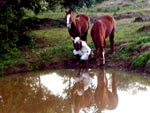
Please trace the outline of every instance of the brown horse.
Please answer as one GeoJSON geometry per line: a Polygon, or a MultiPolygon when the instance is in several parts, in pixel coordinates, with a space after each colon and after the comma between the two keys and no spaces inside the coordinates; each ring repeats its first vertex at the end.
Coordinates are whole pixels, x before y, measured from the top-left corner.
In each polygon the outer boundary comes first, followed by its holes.
{"type": "Polygon", "coordinates": [[[90,107],[93,103],[94,105],[94,93],[92,91],[91,86],[90,88],[92,76],[87,70],[81,71],[79,69],[79,71],[76,76],[76,81],[72,89],[71,94],[71,107],[72,113],[79,113],[82,108],[90,107]]]}
{"type": "Polygon", "coordinates": [[[65,15],[66,19],[66,22],[69,34],[70,34],[70,37],[73,41],[75,37],[79,37],[82,39],[80,40],[87,41],[87,36],[90,22],[90,18],[86,15],[84,14],[80,14],[76,16],[74,12],[70,10],[66,12],[66,17],[65,15]]]}
{"type": "Polygon", "coordinates": [[[112,110],[116,108],[118,104],[118,97],[116,85],[116,79],[114,74],[112,74],[112,81],[111,86],[112,84],[111,90],[108,89],[108,82],[107,77],[104,70],[100,70],[100,73],[98,77],[98,83],[95,93],[95,102],[97,106],[101,111],[105,109],[110,110],[112,110]]]}
{"type": "Polygon", "coordinates": [[[115,22],[113,17],[109,15],[104,15],[106,16],[102,16],[96,20],[91,30],[91,36],[96,48],[96,54],[98,58],[98,65],[101,65],[103,60],[103,64],[105,64],[105,49],[106,43],[106,39],[109,35],[110,41],[110,45],[112,54],[114,51],[114,38],[115,26],[115,22]]]}

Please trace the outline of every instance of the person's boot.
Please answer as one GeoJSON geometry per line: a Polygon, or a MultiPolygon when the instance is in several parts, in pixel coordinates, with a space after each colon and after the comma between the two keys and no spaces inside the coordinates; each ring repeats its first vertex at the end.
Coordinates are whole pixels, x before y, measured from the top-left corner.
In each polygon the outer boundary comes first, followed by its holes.
{"type": "Polygon", "coordinates": [[[79,67],[81,68],[85,68],[86,66],[86,60],[80,60],[79,67]]]}

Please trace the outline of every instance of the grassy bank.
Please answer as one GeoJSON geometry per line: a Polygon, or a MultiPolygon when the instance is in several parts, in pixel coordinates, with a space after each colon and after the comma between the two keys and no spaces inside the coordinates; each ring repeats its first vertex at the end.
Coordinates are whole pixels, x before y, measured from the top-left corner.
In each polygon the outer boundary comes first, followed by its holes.
{"type": "MultiPolygon", "coordinates": [[[[136,0],[136,2],[120,2],[120,0],[116,1],[110,0],[113,2],[107,1],[101,4],[99,4],[92,8],[88,9],[82,9],[80,12],[88,14],[91,18],[92,21],[98,17],[104,14],[108,13],[114,16],[116,20],[116,24],[115,45],[115,53],[112,55],[109,54],[109,38],[107,39],[106,48],[106,54],[107,52],[106,61],[106,66],[126,69],[133,70],[140,70],[141,72],[145,72],[150,73],[150,34],[149,30],[147,26],[150,26],[150,21],[134,22],[136,17],[143,16],[147,16],[150,12],[150,3],[146,0],[136,0]]],[[[42,69],[59,68],[72,68],[72,64],[70,64],[73,59],[73,53],[72,55],[73,46],[71,40],[69,39],[69,35],[66,27],[62,24],[65,12],[58,11],[54,12],[45,12],[35,16],[38,18],[50,18],[56,20],[62,20],[60,21],[52,22],[52,24],[46,24],[38,29],[34,29],[30,30],[30,36],[34,37],[34,41],[35,45],[33,49],[23,49],[17,54],[15,58],[4,61],[0,64],[1,69],[1,73],[7,74],[19,72],[23,72],[42,69]]],[[[90,31],[89,29],[88,39],[88,43],[91,48],[95,49],[90,35],[90,31]]],[[[36,15],[30,15],[31,17],[36,15]]]]}

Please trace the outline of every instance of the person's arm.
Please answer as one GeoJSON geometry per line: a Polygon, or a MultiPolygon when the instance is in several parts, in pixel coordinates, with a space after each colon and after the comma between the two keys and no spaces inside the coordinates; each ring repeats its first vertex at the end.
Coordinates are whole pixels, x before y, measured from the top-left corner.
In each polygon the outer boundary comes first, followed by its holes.
{"type": "Polygon", "coordinates": [[[84,40],[82,43],[82,46],[84,46],[88,53],[86,54],[90,55],[91,51],[91,49],[84,40]]]}

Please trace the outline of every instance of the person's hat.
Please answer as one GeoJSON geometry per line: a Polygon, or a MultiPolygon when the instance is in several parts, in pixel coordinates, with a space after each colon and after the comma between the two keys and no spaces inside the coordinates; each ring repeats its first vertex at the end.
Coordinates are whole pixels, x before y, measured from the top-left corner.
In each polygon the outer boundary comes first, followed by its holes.
{"type": "Polygon", "coordinates": [[[81,39],[79,37],[75,37],[74,42],[75,43],[76,43],[81,39]]]}

